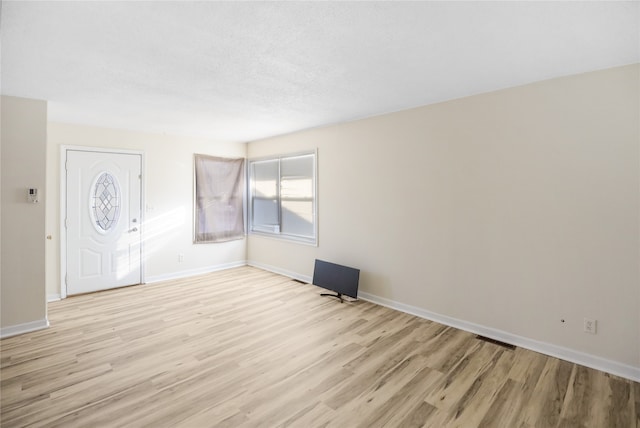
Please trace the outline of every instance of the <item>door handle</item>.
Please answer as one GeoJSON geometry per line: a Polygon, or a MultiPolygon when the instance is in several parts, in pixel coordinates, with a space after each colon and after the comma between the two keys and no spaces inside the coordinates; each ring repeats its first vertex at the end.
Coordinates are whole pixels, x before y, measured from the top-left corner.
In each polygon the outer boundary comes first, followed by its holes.
{"type": "Polygon", "coordinates": [[[133,228],[129,230],[130,234],[132,232],[137,232],[138,230],[138,228],[136,227],[133,228]]]}

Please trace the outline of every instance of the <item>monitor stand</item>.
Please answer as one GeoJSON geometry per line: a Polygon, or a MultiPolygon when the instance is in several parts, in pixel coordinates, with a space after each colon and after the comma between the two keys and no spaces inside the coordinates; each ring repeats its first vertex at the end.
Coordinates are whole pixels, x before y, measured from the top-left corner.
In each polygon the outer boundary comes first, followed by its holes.
{"type": "Polygon", "coordinates": [[[344,301],[341,293],[337,293],[336,291],[336,294],[328,293],[322,293],[319,295],[324,296],[335,297],[339,299],[342,304],[344,301]]]}

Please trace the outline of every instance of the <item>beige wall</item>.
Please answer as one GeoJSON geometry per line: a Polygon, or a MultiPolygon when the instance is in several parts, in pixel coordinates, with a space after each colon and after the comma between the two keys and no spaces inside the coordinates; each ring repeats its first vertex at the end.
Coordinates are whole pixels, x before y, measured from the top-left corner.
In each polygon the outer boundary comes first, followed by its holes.
{"type": "Polygon", "coordinates": [[[302,276],[311,276],[315,257],[361,268],[361,291],[460,320],[634,367],[640,367],[639,188],[639,66],[634,65],[543,82],[358,121],[250,143],[247,154],[252,157],[318,148],[319,190],[319,244],[317,248],[255,236],[248,237],[248,261],[302,276]],[[597,335],[583,333],[583,317],[598,319],[597,335]]]}
{"type": "Polygon", "coordinates": [[[83,146],[144,151],[145,233],[145,276],[147,281],[178,276],[184,276],[226,266],[244,263],[246,258],[246,243],[244,239],[220,244],[192,244],[193,192],[193,153],[201,153],[227,157],[246,157],[246,145],[238,143],[216,143],[209,140],[57,123],[49,123],[47,151],[47,190],[50,196],[48,200],[47,233],[54,237],[47,245],[47,293],[52,297],[60,294],[60,154],[61,146],[83,146]],[[178,262],[178,254],[184,254],[184,262],[178,262]]]}
{"type": "Polygon", "coordinates": [[[0,293],[1,306],[0,325],[3,336],[31,330],[46,327],[45,266],[45,207],[46,203],[45,182],[45,157],[47,124],[47,103],[43,101],[3,96],[1,102],[1,181],[2,186],[1,209],[1,250],[2,256],[0,293]],[[31,187],[39,188],[39,202],[34,204],[27,201],[27,190],[31,187]]]}

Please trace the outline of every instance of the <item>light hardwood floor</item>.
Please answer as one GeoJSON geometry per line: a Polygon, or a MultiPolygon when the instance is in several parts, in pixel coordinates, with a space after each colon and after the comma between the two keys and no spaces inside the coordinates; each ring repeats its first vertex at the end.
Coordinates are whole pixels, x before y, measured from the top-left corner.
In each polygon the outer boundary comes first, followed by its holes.
{"type": "Polygon", "coordinates": [[[248,266],[184,280],[138,286],[70,298],[49,304],[50,329],[1,340],[1,422],[3,427],[41,426],[52,427],[257,427],[383,427],[638,427],[640,419],[640,384],[523,349],[512,350],[479,340],[468,333],[362,301],[341,304],[338,300],[319,296],[320,289],[248,266]]]}

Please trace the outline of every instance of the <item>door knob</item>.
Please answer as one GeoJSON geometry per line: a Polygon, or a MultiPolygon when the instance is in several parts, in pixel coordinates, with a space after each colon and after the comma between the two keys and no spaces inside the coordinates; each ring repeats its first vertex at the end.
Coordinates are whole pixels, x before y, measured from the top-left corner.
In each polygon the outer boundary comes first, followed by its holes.
{"type": "Polygon", "coordinates": [[[136,227],[133,228],[128,231],[131,232],[137,232],[138,230],[138,228],[136,227]]]}

